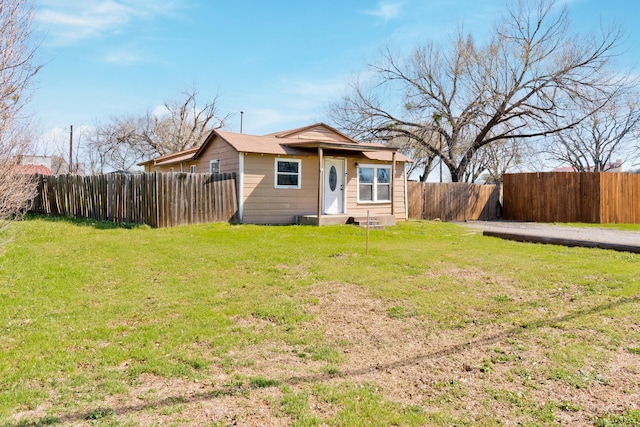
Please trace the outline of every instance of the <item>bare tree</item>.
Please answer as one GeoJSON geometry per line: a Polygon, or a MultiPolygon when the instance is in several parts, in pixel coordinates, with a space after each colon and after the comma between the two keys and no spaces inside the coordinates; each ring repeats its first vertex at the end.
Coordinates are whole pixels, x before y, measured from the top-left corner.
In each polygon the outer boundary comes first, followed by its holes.
{"type": "Polygon", "coordinates": [[[502,176],[507,172],[532,168],[531,159],[535,158],[535,154],[533,148],[526,140],[518,139],[511,139],[497,142],[487,145],[480,150],[477,157],[480,158],[484,168],[484,173],[480,176],[476,177],[488,184],[500,184],[502,181],[502,176]]]}
{"type": "Polygon", "coordinates": [[[92,152],[93,170],[102,172],[106,169],[131,170],[140,162],[155,156],[168,154],[185,150],[200,145],[212,129],[223,127],[230,115],[219,116],[217,110],[217,96],[203,105],[198,103],[196,88],[181,92],[181,98],[163,103],[163,112],[157,113],[149,111],[142,115],[124,115],[111,118],[109,122],[96,125],[94,134],[90,137],[89,148],[92,152]]]}
{"type": "MultiPolygon", "coordinates": [[[[417,175],[420,182],[425,182],[435,166],[435,162],[436,158],[434,154],[426,149],[423,145],[417,143],[413,140],[405,137],[397,137],[387,141],[377,141],[398,148],[400,152],[413,160],[406,171],[408,176],[412,176],[417,175]]],[[[432,135],[435,139],[439,135],[432,135]]]]}
{"type": "Polygon", "coordinates": [[[579,103],[576,110],[567,111],[566,115],[575,120],[586,115],[579,123],[563,132],[552,135],[548,140],[546,150],[550,159],[568,164],[577,172],[598,172],[619,168],[621,163],[637,160],[640,153],[640,147],[637,143],[637,134],[640,129],[640,104],[638,100],[638,94],[630,90],[628,85],[621,85],[619,90],[613,92],[611,98],[603,105],[588,98],[579,103]]]}
{"type": "Polygon", "coordinates": [[[153,115],[153,134],[155,138],[148,138],[155,143],[155,150],[158,154],[163,155],[185,150],[196,146],[202,143],[204,139],[212,130],[224,127],[231,114],[219,117],[217,109],[218,95],[203,105],[198,105],[197,98],[198,92],[195,88],[181,92],[181,98],[163,103],[168,113],[158,118],[153,115]]]}
{"type": "Polygon", "coordinates": [[[35,186],[31,176],[20,174],[19,166],[21,156],[25,154],[32,140],[29,130],[27,118],[23,114],[23,109],[29,98],[29,87],[35,75],[41,67],[32,65],[36,48],[31,44],[32,24],[32,6],[28,0],[1,0],[0,5],[0,220],[3,221],[25,211],[35,192],[35,186]]]}
{"type": "Polygon", "coordinates": [[[412,140],[440,159],[448,169],[453,182],[462,180],[472,159],[483,147],[502,141],[540,137],[561,132],[580,122],[583,116],[565,120],[558,116],[557,99],[574,101],[595,94],[599,100],[606,99],[608,84],[602,73],[617,51],[622,35],[620,29],[604,29],[600,35],[580,38],[568,31],[568,11],[553,0],[523,0],[508,4],[505,16],[495,27],[487,42],[479,43],[461,32],[447,45],[442,46],[431,43],[418,47],[407,58],[399,58],[389,49],[384,50],[380,63],[370,66],[371,78],[365,81],[357,80],[351,84],[349,93],[329,108],[331,117],[344,132],[363,139],[390,139],[402,137],[412,140]],[[435,144],[431,137],[434,133],[440,135],[442,144],[435,144]],[[556,118],[556,128],[546,126],[550,118],[556,118]]]}
{"type": "Polygon", "coordinates": [[[85,156],[91,164],[91,168],[93,172],[103,173],[109,170],[115,170],[128,171],[133,169],[138,162],[155,154],[155,150],[148,141],[151,127],[147,116],[138,117],[130,115],[128,116],[112,117],[110,122],[103,124],[97,124],[88,139],[87,152],[85,156]]]}

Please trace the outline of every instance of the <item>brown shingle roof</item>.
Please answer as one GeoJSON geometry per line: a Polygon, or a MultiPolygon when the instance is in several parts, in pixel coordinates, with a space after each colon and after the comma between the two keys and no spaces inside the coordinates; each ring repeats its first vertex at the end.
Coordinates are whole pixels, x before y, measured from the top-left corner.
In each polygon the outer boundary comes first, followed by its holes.
{"type": "MultiPolygon", "coordinates": [[[[362,153],[363,155],[371,160],[386,161],[392,161],[392,152],[386,151],[367,151],[362,153]]],[[[414,161],[401,153],[396,153],[396,161],[399,161],[411,163],[414,161]]]]}
{"type": "Polygon", "coordinates": [[[307,151],[288,146],[286,142],[299,142],[298,139],[289,140],[286,138],[278,138],[272,135],[262,136],[257,136],[245,134],[240,134],[231,132],[216,130],[214,132],[231,145],[237,152],[289,155],[303,155],[308,153],[307,151]]]}
{"type": "Polygon", "coordinates": [[[158,157],[138,164],[139,165],[153,164],[154,165],[164,165],[181,162],[193,159],[198,151],[200,147],[195,147],[186,150],[158,157]]]}
{"type": "MultiPolygon", "coordinates": [[[[213,130],[201,146],[180,152],[159,157],[140,164],[167,165],[196,159],[203,153],[216,137],[223,139],[238,152],[280,155],[309,155],[311,150],[322,148],[344,151],[361,152],[366,157],[372,160],[391,161],[393,152],[398,149],[374,143],[359,143],[322,123],[261,136],[242,134],[220,130],[213,130]],[[310,138],[311,133],[318,135],[317,130],[337,132],[338,139],[320,137],[310,138]]],[[[400,153],[396,153],[396,161],[412,162],[409,158],[400,153]]]]}

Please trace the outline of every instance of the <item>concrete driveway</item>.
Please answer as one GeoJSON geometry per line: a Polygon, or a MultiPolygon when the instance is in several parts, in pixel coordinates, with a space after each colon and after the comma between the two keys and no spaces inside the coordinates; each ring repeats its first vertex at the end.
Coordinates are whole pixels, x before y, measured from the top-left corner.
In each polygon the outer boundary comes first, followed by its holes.
{"type": "Polygon", "coordinates": [[[568,246],[595,247],[629,252],[640,253],[640,232],[634,231],[625,231],[594,227],[572,227],[561,225],[542,223],[499,221],[469,221],[460,224],[483,232],[484,235],[518,241],[539,243],[556,244],[568,246]]]}

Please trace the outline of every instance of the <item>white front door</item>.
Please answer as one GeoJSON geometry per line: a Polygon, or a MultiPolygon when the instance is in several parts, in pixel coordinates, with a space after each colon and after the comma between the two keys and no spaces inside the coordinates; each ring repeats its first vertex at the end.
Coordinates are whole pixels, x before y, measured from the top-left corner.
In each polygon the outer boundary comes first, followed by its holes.
{"type": "Polygon", "coordinates": [[[323,214],[340,214],[344,212],[345,163],[344,159],[334,159],[330,158],[324,161],[323,207],[323,214]]]}

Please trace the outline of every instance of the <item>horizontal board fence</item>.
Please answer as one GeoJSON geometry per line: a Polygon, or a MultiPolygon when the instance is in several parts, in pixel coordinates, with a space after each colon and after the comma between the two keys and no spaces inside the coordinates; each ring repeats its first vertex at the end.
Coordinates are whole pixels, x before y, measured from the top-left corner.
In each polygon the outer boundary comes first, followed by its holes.
{"type": "Polygon", "coordinates": [[[640,174],[601,172],[545,172],[543,173],[530,173],[504,174],[503,182],[504,218],[510,220],[542,222],[626,223],[640,223],[640,174]]]}
{"type": "Polygon", "coordinates": [[[147,224],[153,227],[167,227],[171,226],[235,220],[237,212],[236,174],[198,174],[153,172],[136,174],[110,174],[86,176],[70,175],[47,176],[37,175],[37,194],[33,201],[31,211],[35,213],[127,223],[147,224]]]}
{"type": "Polygon", "coordinates": [[[408,217],[414,219],[439,219],[443,221],[490,220],[498,217],[499,188],[494,185],[483,185],[463,183],[443,183],[409,182],[407,190],[408,202],[408,217]]]}

